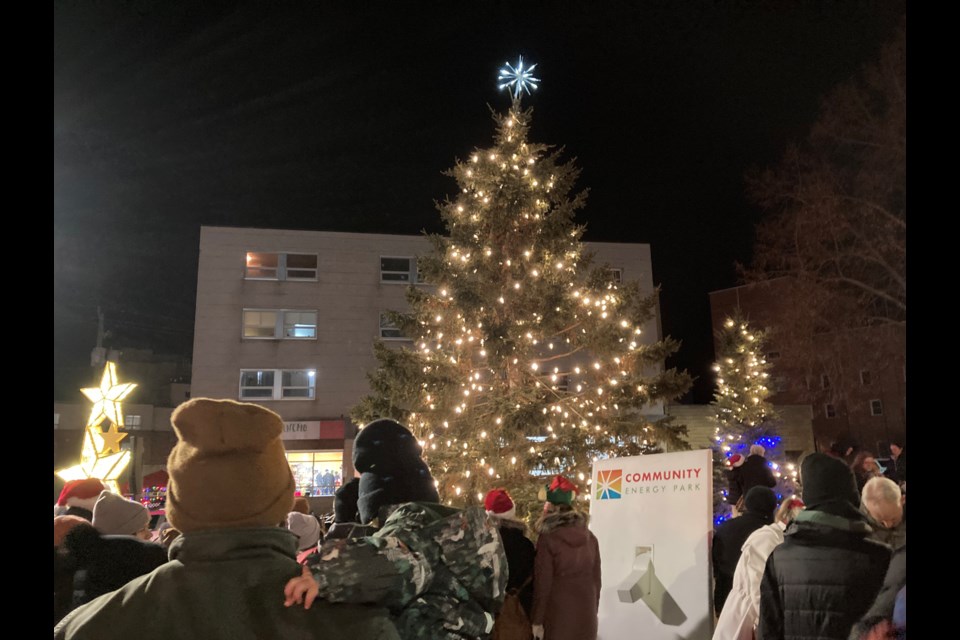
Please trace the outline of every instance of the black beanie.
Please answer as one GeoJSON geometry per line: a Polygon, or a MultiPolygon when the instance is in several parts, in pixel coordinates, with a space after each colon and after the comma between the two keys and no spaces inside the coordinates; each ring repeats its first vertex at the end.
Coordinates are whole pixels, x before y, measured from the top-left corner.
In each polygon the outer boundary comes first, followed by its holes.
{"type": "Polygon", "coordinates": [[[820,505],[830,502],[845,502],[855,507],[859,507],[860,499],[853,472],[843,461],[822,453],[814,453],[807,456],[801,463],[800,478],[802,485],[802,499],[808,509],[816,510],[820,505]]]}
{"type": "Polygon", "coordinates": [[[416,501],[439,502],[439,495],[428,467],[420,456],[422,450],[412,433],[398,422],[388,419],[380,419],[369,424],[361,430],[354,442],[353,460],[354,466],[361,474],[358,489],[358,507],[362,523],[367,524],[377,516],[381,507],[389,505],[416,501]]]}
{"type": "Polygon", "coordinates": [[[773,523],[774,513],[777,507],[777,500],[776,495],[772,489],[762,486],[754,486],[746,494],[744,500],[745,511],[751,513],[761,516],[769,523],[773,523]]]}
{"type": "Polygon", "coordinates": [[[334,498],[334,505],[335,523],[354,523],[359,522],[358,509],[358,502],[359,478],[354,478],[336,490],[334,498]]]}

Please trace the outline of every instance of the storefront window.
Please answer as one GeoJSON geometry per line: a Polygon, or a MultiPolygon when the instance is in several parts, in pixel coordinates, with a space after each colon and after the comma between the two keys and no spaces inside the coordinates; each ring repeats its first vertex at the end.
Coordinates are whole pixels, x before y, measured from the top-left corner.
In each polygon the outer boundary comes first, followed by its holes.
{"type": "Polygon", "coordinates": [[[332,496],[342,483],[342,473],[343,451],[291,451],[286,454],[296,482],[296,490],[305,496],[332,496]]]}

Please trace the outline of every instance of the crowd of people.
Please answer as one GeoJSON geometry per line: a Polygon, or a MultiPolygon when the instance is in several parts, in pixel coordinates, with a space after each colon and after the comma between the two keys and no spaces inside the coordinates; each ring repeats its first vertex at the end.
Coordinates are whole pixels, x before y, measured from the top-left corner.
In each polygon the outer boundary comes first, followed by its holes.
{"type": "MultiPolygon", "coordinates": [[[[575,499],[580,489],[564,476],[555,476],[542,490],[543,509],[531,530],[519,517],[508,488],[491,488],[482,506],[462,509],[441,505],[436,485],[414,434],[394,420],[377,420],[362,429],[354,442],[353,461],[357,477],[336,490],[332,522],[313,514],[307,499],[295,496],[295,481],[284,454],[281,417],[260,405],[199,398],[179,406],[171,418],[177,441],[168,459],[167,524],[152,532],[147,507],[111,492],[94,478],[66,483],[54,509],[54,638],[128,638],[130,629],[149,620],[151,637],[178,638],[493,638],[497,640],[596,640],[601,582],[600,547],[575,499]]],[[[739,492],[737,516],[718,526],[712,541],[716,640],[813,637],[864,640],[905,636],[905,454],[898,442],[900,483],[873,471],[868,456],[857,456],[854,467],[828,454],[810,454],[801,463],[802,498],[790,495],[779,503],[772,489],[762,446],[731,470],[731,491],[739,492]]]]}
{"type": "Polygon", "coordinates": [[[573,506],[578,487],[560,475],[543,488],[544,509],[534,528],[540,533],[535,546],[507,488],[492,488],[483,507],[460,509],[441,505],[434,480],[411,431],[393,420],[378,420],[364,427],[354,442],[353,461],[358,477],[337,489],[331,526],[311,513],[307,499],[295,497],[295,483],[281,443],[282,418],[260,405],[199,398],[177,407],[171,419],[178,440],[168,459],[167,526],[162,532],[150,532],[147,507],[112,493],[96,478],[66,483],[55,508],[54,638],[128,638],[131,629],[150,620],[150,637],[181,638],[480,638],[558,640],[596,636],[600,583],[599,543],[587,527],[587,516],[573,506]]]}
{"type": "MultiPolygon", "coordinates": [[[[718,617],[713,640],[736,640],[810,638],[864,640],[882,640],[906,637],[905,514],[906,460],[903,440],[891,443],[891,462],[885,469],[869,451],[858,451],[853,443],[836,442],[827,453],[813,453],[801,460],[800,477],[803,497],[786,496],[777,508],[777,497],[762,473],[754,473],[752,486],[743,484],[743,474],[735,467],[729,471],[731,487],[736,483],[745,493],[739,516],[719,524],[713,536],[714,607],[718,617]]],[[[750,452],[762,459],[764,451],[758,447],[750,452]]]]}

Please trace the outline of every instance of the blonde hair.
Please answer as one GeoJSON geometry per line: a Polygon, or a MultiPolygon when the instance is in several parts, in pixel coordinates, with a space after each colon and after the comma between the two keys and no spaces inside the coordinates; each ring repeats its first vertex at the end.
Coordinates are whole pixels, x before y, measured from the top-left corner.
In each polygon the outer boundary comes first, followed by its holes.
{"type": "Polygon", "coordinates": [[[750,455],[756,455],[765,456],[765,449],[762,445],[754,444],[750,446],[749,451],[750,455]]]}

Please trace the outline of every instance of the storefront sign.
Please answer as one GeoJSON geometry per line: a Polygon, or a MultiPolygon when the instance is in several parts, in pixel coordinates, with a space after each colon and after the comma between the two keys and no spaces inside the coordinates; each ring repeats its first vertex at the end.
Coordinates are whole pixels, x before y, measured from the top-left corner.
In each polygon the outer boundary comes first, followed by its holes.
{"type": "Polygon", "coordinates": [[[285,440],[298,439],[320,439],[320,421],[292,421],[290,422],[284,422],[284,430],[281,438],[285,440]]]}
{"type": "Polygon", "coordinates": [[[344,439],[345,423],[343,420],[324,420],[322,421],[292,421],[284,422],[284,430],[282,436],[282,440],[308,440],[331,439],[344,439]]]}

